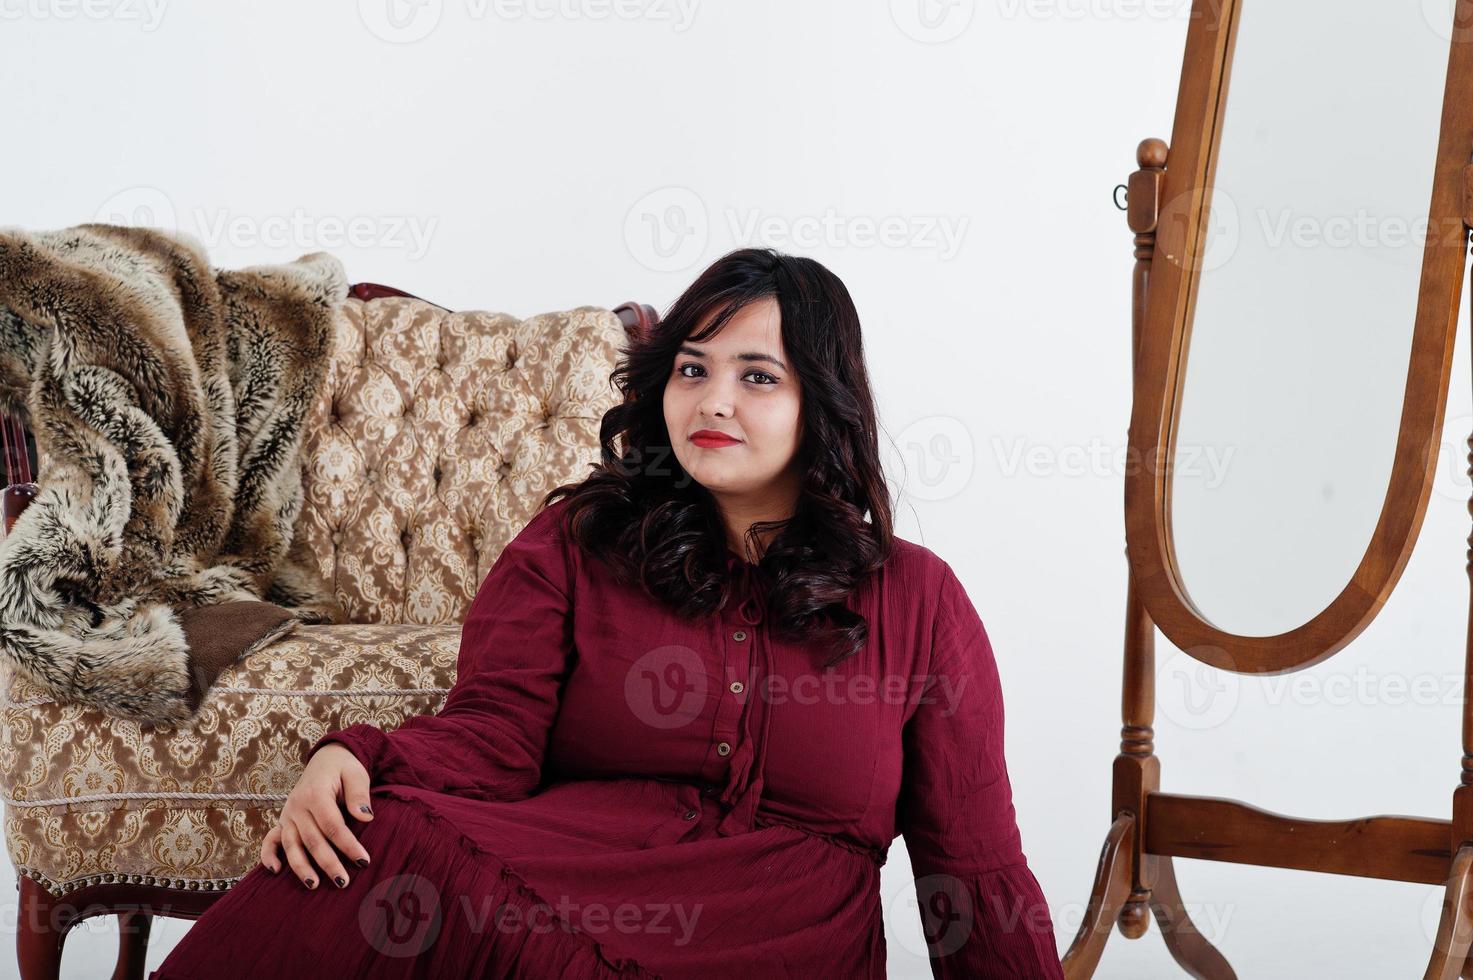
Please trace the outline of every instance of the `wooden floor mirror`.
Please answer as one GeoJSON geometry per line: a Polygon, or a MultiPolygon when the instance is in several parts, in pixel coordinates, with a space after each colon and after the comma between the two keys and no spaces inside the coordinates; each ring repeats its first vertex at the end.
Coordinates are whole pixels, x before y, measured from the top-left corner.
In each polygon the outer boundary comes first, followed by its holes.
{"type": "Polygon", "coordinates": [[[1319,663],[1351,643],[1386,603],[1412,552],[1435,477],[1473,210],[1473,0],[1345,3],[1341,0],[1194,0],[1171,140],[1141,142],[1124,203],[1135,246],[1133,297],[1134,391],[1125,493],[1129,585],[1125,629],[1121,744],[1114,763],[1111,816],[1084,920],[1063,964],[1069,980],[1091,977],[1113,930],[1140,939],[1153,915],[1170,954],[1189,976],[1214,980],[1236,976],[1226,958],[1191,924],[1173,869],[1175,859],[1192,858],[1446,886],[1425,978],[1473,977],[1473,698],[1473,618],[1464,652],[1463,755],[1448,819],[1378,816],[1339,820],[1298,819],[1235,800],[1163,792],[1153,738],[1156,629],[1183,653],[1212,668],[1252,675],[1284,674],[1319,663]],[[1216,483],[1180,463],[1194,446],[1233,446],[1232,467],[1216,483]]]}

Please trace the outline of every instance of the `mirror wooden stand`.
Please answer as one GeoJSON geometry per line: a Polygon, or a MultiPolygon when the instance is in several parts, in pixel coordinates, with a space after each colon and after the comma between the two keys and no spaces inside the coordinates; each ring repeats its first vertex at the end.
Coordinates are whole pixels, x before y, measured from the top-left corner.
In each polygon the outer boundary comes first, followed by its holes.
{"type": "MultiPolygon", "coordinates": [[[[1172,462],[1187,354],[1211,207],[1230,71],[1242,6],[1264,0],[1194,0],[1171,144],[1152,138],[1140,143],[1127,197],[1127,222],[1135,237],[1132,320],[1134,397],[1127,458],[1141,462],[1126,474],[1125,503],[1129,581],[1126,604],[1121,739],[1114,765],[1110,818],[1085,917],[1062,963],[1068,980],[1092,977],[1113,928],[1132,940],[1146,934],[1153,916],[1169,951],[1188,976],[1213,980],[1236,977],[1225,957],[1194,927],[1177,884],[1173,861],[1188,858],[1439,885],[1445,888],[1441,919],[1424,977],[1433,980],[1473,979],[1473,700],[1473,590],[1464,663],[1462,767],[1448,819],[1382,815],[1339,820],[1302,819],[1269,812],[1239,800],[1161,792],[1160,761],[1154,754],[1155,630],[1185,653],[1214,668],[1259,675],[1287,673],[1321,662],[1351,642],[1383,607],[1406,564],[1426,511],[1436,466],[1473,216],[1473,33],[1473,0],[1457,0],[1452,14],[1426,241],[1422,250],[1406,382],[1384,501],[1363,555],[1339,594],[1300,626],[1268,636],[1215,626],[1186,590],[1172,537],[1172,462]]],[[[1470,535],[1468,574],[1473,587],[1473,539],[1470,535]]],[[[1473,476],[1473,439],[1468,439],[1470,472],[1473,476]]]]}

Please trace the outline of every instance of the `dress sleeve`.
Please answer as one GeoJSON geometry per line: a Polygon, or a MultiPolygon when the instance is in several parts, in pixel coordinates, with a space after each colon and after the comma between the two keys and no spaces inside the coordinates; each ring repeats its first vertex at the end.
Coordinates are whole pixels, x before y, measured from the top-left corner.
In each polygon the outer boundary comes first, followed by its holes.
{"type": "Polygon", "coordinates": [[[1004,756],[1003,700],[995,659],[981,619],[949,564],[943,563],[930,661],[919,700],[903,731],[904,762],[897,816],[915,876],[915,890],[935,979],[1040,978],[1063,980],[1050,911],[1022,850],[1004,756]]]}
{"type": "Polygon", "coordinates": [[[396,783],[481,799],[516,800],[532,795],[538,787],[547,743],[572,651],[571,571],[564,536],[552,508],[543,508],[504,549],[478,589],[463,623],[457,663],[457,678],[439,713],[413,716],[389,732],[363,722],[323,735],[303,756],[305,762],[323,745],[334,742],[347,746],[369,771],[372,784],[396,783]]]}

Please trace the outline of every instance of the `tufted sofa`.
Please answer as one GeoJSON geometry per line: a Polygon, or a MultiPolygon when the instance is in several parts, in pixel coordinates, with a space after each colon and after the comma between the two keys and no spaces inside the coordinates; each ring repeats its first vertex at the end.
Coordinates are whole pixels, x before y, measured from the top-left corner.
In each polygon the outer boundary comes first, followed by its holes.
{"type": "Polygon", "coordinates": [[[144,725],[48,700],[22,676],[0,668],[0,776],[4,785],[4,835],[20,891],[17,950],[24,980],[57,978],[66,930],[90,915],[119,914],[121,945],[116,977],[142,977],[152,915],[196,918],[258,862],[259,845],[303,767],[301,754],[326,732],[363,721],[391,729],[411,715],[437,711],[455,678],[461,620],[492,563],[554,485],[578,479],[597,458],[599,419],[617,398],[608,376],[629,333],[654,326],[655,312],[649,306],[587,307],[524,319],[488,312],[455,313],[395,290],[366,284],[354,286],[340,313],[328,379],[307,427],[302,450],[304,501],[293,544],[294,554],[314,561],[334,588],[350,622],[299,628],[223,672],[193,719],[181,725],[144,725]]]}

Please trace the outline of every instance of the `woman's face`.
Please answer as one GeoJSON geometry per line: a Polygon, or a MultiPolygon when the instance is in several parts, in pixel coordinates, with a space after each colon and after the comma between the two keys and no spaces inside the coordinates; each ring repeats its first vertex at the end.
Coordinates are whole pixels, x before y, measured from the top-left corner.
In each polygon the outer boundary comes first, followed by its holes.
{"type": "Polygon", "coordinates": [[[776,495],[786,498],[796,495],[800,471],[797,453],[801,439],[800,386],[782,344],[779,305],[774,297],[763,297],[738,310],[717,334],[698,343],[687,340],[677,352],[663,398],[664,415],[675,455],[686,471],[715,496],[729,498],[776,495]],[[698,435],[703,429],[730,436],[735,442],[702,442],[698,435]]]}

